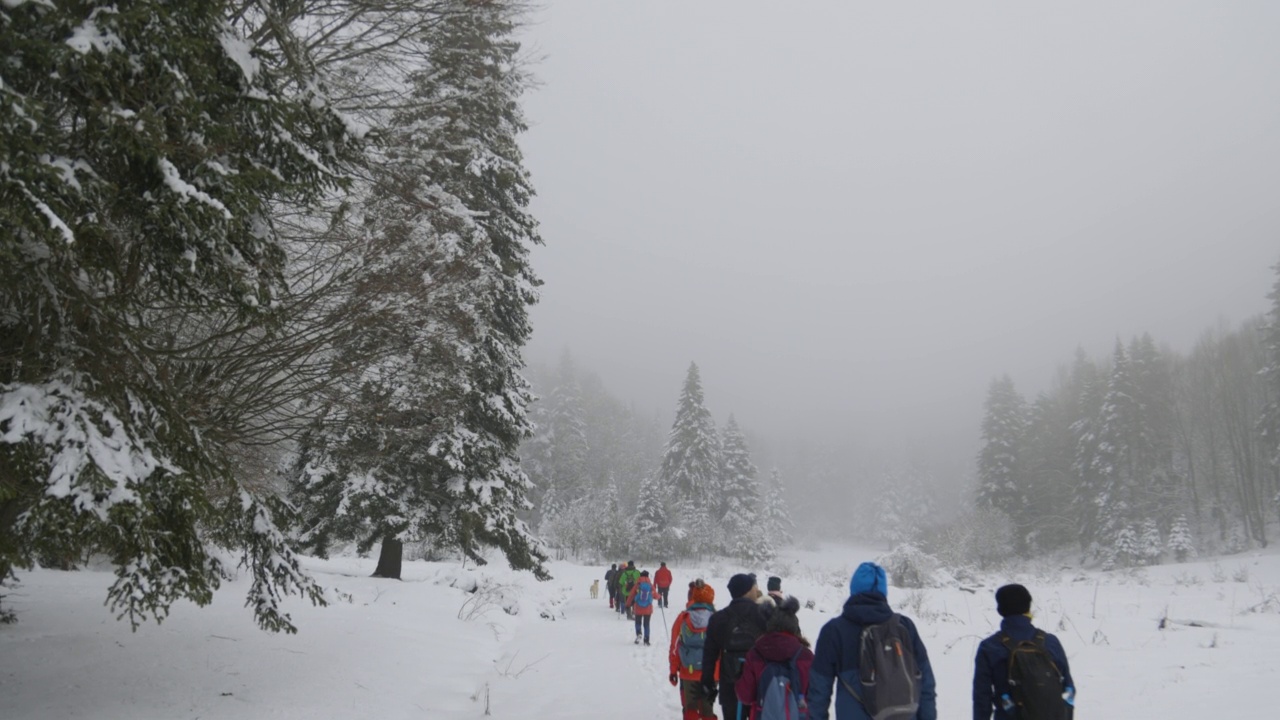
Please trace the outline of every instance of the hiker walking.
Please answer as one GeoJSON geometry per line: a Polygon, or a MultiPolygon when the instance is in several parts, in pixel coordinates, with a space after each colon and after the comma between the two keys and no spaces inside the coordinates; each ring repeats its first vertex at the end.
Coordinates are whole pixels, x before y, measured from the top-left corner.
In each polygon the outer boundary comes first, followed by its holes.
{"type": "Polygon", "coordinates": [[[634,618],[636,634],[635,643],[640,644],[643,630],[643,645],[650,646],[650,622],[655,604],[661,599],[650,580],[649,573],[646,569],[640,573],[638,578],[626,600],[627,605],[634,618]]]}
{"type": "Polygon", "coordinates": [[[617,581],[618,601],[617,608],[620,615],[625,615],[627,619],[631,619],[632,615],[627,603],[625,601],[629,596],[635,582],[639,577],[639,571],[635,568],[634,561],[628,561],[625,567],[620,569],[617,575],[617,581]]]}
{"type": "Polygon", "coordinates": [[[704,650],[701,680],[705,693],[714,701],[718,694],[724,720],[737,720],[738,706],[735,685],[745,662],[746,654],[765,631],[766,615],[764,609],[756,602],[763,596],[752,574],[736,574],[729,580],[728,587],[732,600],[726,607],[716,612],[709,620],[704,650]]]}
{"type": "Polygon", "coordinates": [[[683,715],[681,720],[715,720],[713,696],[706,695],[701,682],[703,657],[708,623],[715,610],[714,605],[715,592],[712,587],[699,578],[691,582],[687,606],[677,617],[672,626],[669,650],[670,673],[669,682],[680,689],[683,715]]]}
{"type": "Polygon", "coordinates": [[[868,720],[877,716],[884,717],[891,708],[899,708],[898,717],[916,720],[937,720],[935,679],[925,647],[912,621],[892,611],[887,601],[887,578],[884,568],[866,561],[855,570],[850,583],[850,595],[840,616],[826,623],[818,636],[808,692],[808,709],[811,720],[828,720],[833,694],[836,720],[868,720]]]}
{"type": "Polygon", "coordinates": [[[614,609],[615,605],[615,600],[617,592],[617,587],[614,579],[617,572],[617,564],[615,563],[607,570],[604,576],[606,591],[608,595],[610,609],[614,609]]]}
{"type": "Polygon", "coordinates": [[[1018,718],[1044,718],[1048,720],[1069,720],[1073,714],[1075,689],[1063,647],[1057,637],[1033,626],[1031,612],[1032,596],[1023,585],[1011,584],[1000,587],[995,594],[998,612],[1002,618],[1000,631],[981,641],[976,655],[973,685],[973,720],[991,720],[993,712],[996,720],[1014,720],[1018,718]]]}
{"type": "Polygon", "coordinates": [[[767,593],[776,605],[780,605],[784,600],[784,596],[781,589],[781,578],[777,576],[770,576],[767,581],[767,593]]]}
{"type": "Polygon", "coordinates": [[[673,581],[672,575],[665,562],[660,562],[660,568],[655,572],[653,580],[663,600],[663,608],[669,607],[669,591],[673,581]]]}
{"type": "Polygon", "coordinates": [[[807,717],[807,694],[814,655],[810,648],[810,642],[802,635],[798,619],[799,601],[793,597],[786,597],[776,603],[776,608],[766,623],[766,631],[747,654],[742,672],[735,685],[735,692],[744,716],[749,712],[750,720],[784,720],[807,717]]]}

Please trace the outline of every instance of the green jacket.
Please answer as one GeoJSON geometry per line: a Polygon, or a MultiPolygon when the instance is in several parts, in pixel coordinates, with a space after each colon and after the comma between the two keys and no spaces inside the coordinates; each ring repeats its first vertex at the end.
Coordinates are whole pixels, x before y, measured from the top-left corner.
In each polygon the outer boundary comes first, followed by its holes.
{"type": "Polygon", "coordinates": [[[640,571],[635,568],[620,571],[618,579],[618,589],[624,593],[628,592],[628,583],[635,583],[640,578],[640,571]]]}

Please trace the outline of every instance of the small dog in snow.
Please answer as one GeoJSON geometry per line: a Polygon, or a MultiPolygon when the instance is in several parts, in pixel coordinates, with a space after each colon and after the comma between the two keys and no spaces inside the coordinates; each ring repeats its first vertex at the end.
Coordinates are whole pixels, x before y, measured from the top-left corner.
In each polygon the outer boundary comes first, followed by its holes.
{"type": "Polygon", "coordinates": [[[590,588],[590,595],[591,599],[597,599],[599,592],[599,579],[595,579],[593,583],[590,588]]]}

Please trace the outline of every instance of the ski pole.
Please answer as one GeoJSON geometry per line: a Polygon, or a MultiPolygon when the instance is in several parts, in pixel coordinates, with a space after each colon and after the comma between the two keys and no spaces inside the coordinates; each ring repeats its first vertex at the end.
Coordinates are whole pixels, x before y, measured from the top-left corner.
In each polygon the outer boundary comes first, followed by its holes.
{"type": "MultiPolygon", "coordinates": [[[[671,639],[670,632],[670,628],[666,620],[665,615],[665,608],[663,604],[659,604],[659,608],[663,619],[663,626],[665,631],[668,638],[668,645],[671,639]]],[[[665,598],[665,594],[663,597],[665,598]]]]}

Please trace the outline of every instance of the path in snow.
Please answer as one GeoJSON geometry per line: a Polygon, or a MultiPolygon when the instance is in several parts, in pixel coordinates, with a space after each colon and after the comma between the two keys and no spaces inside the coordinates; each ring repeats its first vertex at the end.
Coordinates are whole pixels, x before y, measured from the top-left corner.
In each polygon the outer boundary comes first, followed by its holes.
{"type": "MultiPolygon", "coordinates": [[[[496,662],[498,676],[492,681],[490,698],[493,717],[562,718],[566,720],[595,720],[606,715],[618,718],[678,718],[680,714],[678,691],[667,683],[667,655],[669,624],[663,628],[663,610],[656,611],[651,624],[651,646],[634,645],[634,624],[608,608],[608,598],[590,599],[587,589],[593,579],[604,571],[593,568],[558,566],[556,581],[570,586],[571,598],[563,607],[563,617],[555,621],[521,622],[496,662]],[[510,677],[524,668],[519,677],[510,677]]],[[[675,606],[665,609],[667,620],[674,621],[675,606]]]]}

